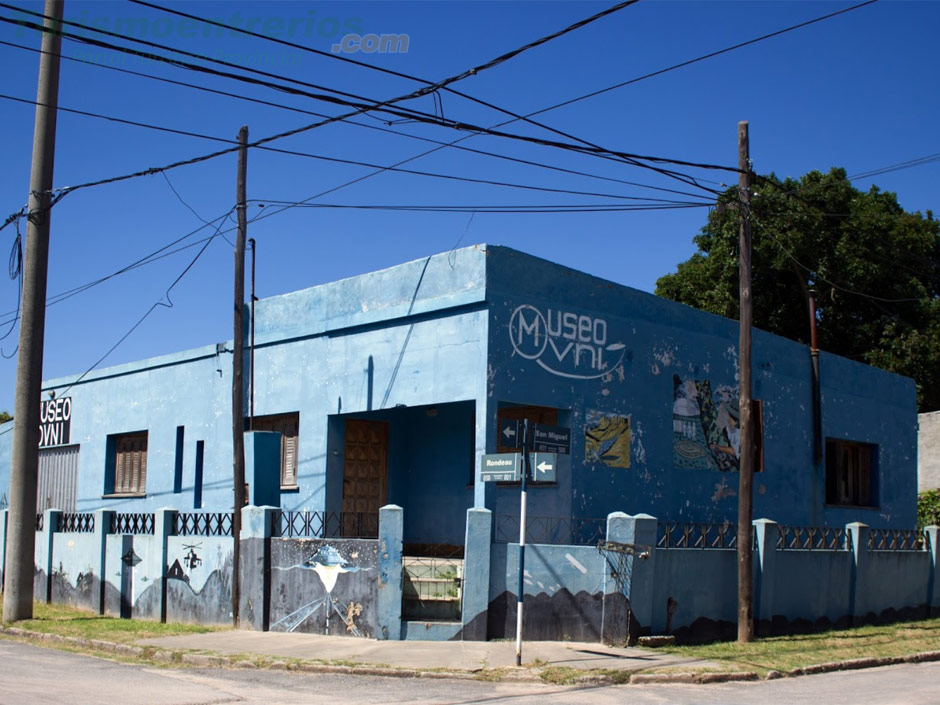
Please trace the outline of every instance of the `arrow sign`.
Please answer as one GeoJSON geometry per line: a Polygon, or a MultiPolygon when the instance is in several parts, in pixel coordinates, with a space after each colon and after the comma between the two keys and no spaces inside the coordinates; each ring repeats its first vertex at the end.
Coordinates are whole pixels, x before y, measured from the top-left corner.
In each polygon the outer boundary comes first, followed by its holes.
{"type": "Polygon", "coordinates": [[[500,445],[505,447],[521,449],[522,445],[522,436],[519,421],[512,419],[499,419],[499,425],[498,438],[500,445]]]}
{"type": "Polygon", "coordinates": [[[557,482],[557,454],[553,453],[531,453],[531,462],[534,477],[532,479],[537,482],[557,482]]]}

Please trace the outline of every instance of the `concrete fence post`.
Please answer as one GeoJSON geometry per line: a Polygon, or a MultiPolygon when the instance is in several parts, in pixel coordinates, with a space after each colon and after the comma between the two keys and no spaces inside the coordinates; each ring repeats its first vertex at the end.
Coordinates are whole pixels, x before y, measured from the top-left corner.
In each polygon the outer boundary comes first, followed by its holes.
{"type": "Polygon", "coordinates": [[[927,543],[926,547],[930,555],[930,569],[928,583],[927,606],[928,616],[932,617],[940,614],[940,584],[938,584],[938,567],[938,559],[940,556],[940,527],[932,525],[924,528],[924,533],[927,543]]]}
{"type": "Polygon", "coordinates": [[[177,510],[169,508],[161,508],[155,511],[154,520],[154,539],[159,556],[160,593],[160,621],[165,624],[167,620],[167,573],[169,569],[168,562],[168,537],[175,534],[175,525],[177,510]]]}
{"type": "Polygon", "coordinates": [[[98,551],[96,563],[96,571],[99,584],[98,607],[98,614],[105,614],[106,607],[107,565],[106,561],[107,553],[107,538],[110,533],[112,518],[115,513],[113,510],[99,509],[94,512],[94,530],[95,544],[98,551]]]}
{"type": "Polygon", "coordinates": [[[869,544],[870,526],[860,522],[854,522],[846,525],[846,531],[851,536],[852,544],[851,548],[853,555],[852,570],[850,584],[849,611],[854,623],[862,623],[868,612],[868,583],[869,544]]]}
{"type": "Polygon", "coordinates": [[[0,512],[0,592],[2,592],[4,583],[4,573],[6,562],[6,536],[8,510],[3,508],[0,512]]]}
{"type": "Polygon", "coordinates": [[[484,508],[472,508],[467,511],[464,568],[462,587],[462,641],[485,641],[487,637],[487,614],[489,599],[489,584],[492,531],[492,512],[484,508]]]}
{"type": "Polygon", "coordinates": [[[614,512],[607,516],[607,542],[632,545],[632,555],[605,550],[604,604],[602,630],[602,641],[610,644],[635,643],[639,635],[651,633],[654,617],[654,585],[657,530],[658,523],[656,518],[646,514],[631,516],[621,512],[614,512]]]}
{"type": "Polygon", "coordinates": [[[776,522],[763,518],[752,521],[757,541],[756,569],[754,573],[755,585],[754,595],[755,599],[754,614],[758,634],[769,635],[774,614],[774,591],[777,580],[776,570],[777,550],[777,543],[779,535],[779,528],[776,522]]]}
{"type": "Polygon", "coordinates": [[[48,509],[43,512],[43,532],[37,532],[35,552],[36,564],[44,573],[44,582],[37,591],[36,597],[48,603],[52,602],[52,595],[53,573],[55,569],[54,544],[54,536],[58,531],[59,519],[62,513],[60,509],[48,509]]]}
{"type": "Polygon", "coordinates": [[[271,506],[255,506],[249,505],[242,508],[242,522],[240,544],[240,576],[232,575],[232,581],[240,580],[240,626],[262,631],[267,631],[269,627],[270,609],[271,557],[271,541],[275,531],[275,518],[280,508],[271,506]]]}
{"type": "Polygon", "coordinates": [[[381,640],[400,640],[402,636],[402,587],[403,509],[396,505],[386,505],[380,509],[379,528],[377,606],[377,626],[376,639],[381,640]]]}

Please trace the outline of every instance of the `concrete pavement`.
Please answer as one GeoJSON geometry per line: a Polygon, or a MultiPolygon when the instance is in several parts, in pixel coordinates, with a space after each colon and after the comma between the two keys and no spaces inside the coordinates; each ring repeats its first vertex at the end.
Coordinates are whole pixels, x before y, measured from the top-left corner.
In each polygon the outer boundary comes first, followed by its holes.
{"type": "MultiPolygon", "coordinates": [[[[174,650],[197,650],[229,655],[241,654],[279,659],[293,659],[423,670],[444,670],[474,672],[489,668],[515,668],[515,645],[513,641],[466,642],[456,641],[437,642],[425,641],[379,641],[347,637],[297,633],[265,632],[236,630],[142,640],[138,644],[174,650]]],[[[523,642],[523,662],[526,670],[560,667],[582,670],[613,670],[631,672],[656,667],[685,665],[703,667],[713,664],[683,658],[650,649],[610,647],[595,643],[557,642],[523,642]]]]}

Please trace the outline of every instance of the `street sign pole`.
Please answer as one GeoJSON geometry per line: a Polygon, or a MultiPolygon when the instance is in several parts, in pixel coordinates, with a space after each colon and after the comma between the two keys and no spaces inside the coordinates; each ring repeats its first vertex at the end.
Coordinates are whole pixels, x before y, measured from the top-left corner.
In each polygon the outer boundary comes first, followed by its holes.
{"type": "Polygon", "coordinates": [[[523,463],[521,485],[520,512],[519,566],[517,609],[516,642],[516,666],[522,666],[522,631],[523,621],[525,545],[527,497],[526,485],[528,476],[531,470],[531,461],[529,453],[529,420],[525,418],[523,426],[523,463]]]}

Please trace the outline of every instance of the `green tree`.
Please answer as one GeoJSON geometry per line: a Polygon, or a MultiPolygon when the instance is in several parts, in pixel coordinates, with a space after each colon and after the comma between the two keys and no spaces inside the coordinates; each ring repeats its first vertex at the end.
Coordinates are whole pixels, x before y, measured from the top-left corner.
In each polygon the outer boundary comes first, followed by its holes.
{"type": "MultiPolygon", "coordinates": [[[[829,173],[811,172],[799,179],[779,180],[773,175],[756,179],[752,191],[751,215],[753,242],[753,313],[755,326],[807,344],[809,337],[807,299],[810,288],[817,291],[819,348],[915,378],[920,411],[940,409],[940,226],[929,210],[926,214],[904,212],[894,194],[874,188],[864,192],[853,187],[842,169],[833,168],[829,173]]],[[[737,188],[722,193],[706,224],[694,239],[699,251],[657,282],[656,294],[720,315],[738,318],[738,231],[737,188]]]]}
{"type": "Polygon", "coordinates": [[[14,416],[5,411],[0,411],[0,424],[2,424],[12,420],[14,416]]]}

